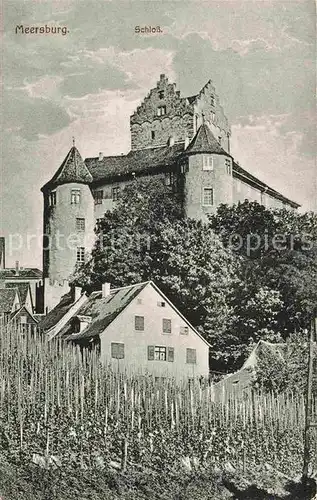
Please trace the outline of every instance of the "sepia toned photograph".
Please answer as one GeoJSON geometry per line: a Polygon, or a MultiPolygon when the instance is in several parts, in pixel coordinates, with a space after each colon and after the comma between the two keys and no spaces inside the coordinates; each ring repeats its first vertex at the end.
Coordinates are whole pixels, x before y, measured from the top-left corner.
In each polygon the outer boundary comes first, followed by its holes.
{"type": "Polygon", "coordinates": [[[317,176],[316,153],[316,3],[312,0],[4,0],[0,2],[1,50],[0,277],[0,500],[317,500],[317,176]]]}

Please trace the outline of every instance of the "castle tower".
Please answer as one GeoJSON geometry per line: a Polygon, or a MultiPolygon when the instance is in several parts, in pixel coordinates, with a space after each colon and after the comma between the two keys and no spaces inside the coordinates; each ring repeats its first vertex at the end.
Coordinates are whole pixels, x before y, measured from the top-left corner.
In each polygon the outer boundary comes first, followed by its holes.
{"type": "Polygon", "coordinates": [[[94,203],[92,194],[89,186],[93,179],[74,143],[60,167],[50,181],[42,187],[44,202],[43,249],[44,304],[46,312],[57,304],[63,294],[68,291],[68,280],[75,268],[76,263],[84,262],[94,243],[94,203]]]}
{"type": "Polygon", "coordinates": [[[232,204],[233,200],[232,157],[220,144],[220,140],[216,140],[209,125],[205,122],[203,117],[203,122],[185,152],[188,159],[188,169],[186,174],[185,187],[185,210],[188,217],[199,219],[206,219],[207,215],[216,211],[218,205],[222,203],[232,204]]]}

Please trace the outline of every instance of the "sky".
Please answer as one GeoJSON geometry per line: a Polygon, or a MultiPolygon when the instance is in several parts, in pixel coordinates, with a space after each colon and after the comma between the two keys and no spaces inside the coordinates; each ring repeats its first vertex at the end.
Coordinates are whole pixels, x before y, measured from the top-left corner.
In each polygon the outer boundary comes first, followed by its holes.
{"type": "Polygon", "coordinates": [[[232,128],[231,153],[243,167],[280,192],[301,204],[304,211],[317,209],[316,130],[315,88],[316,84],[316,63],[315,2],[311,0],[264,0],[178,1],[34,0],[3,0],[1,10],[2,57],[1,62],[1,99],[0,234],[7,237],[7,267],[19,260],[22,266],[41,267],[41,245],[43,200],[40,188],[55,173],[72,145],[72,136],[83,157],[97,156],[100,150],[106,155],[128,153],[130,146],[129,117],[163,73],[177,86],[183,96],[196,94],[210,78],[213,82],[232,128]],[[67,27],[67,34],[16,34],[16,25],[67,27]],[[160,26],[161,34],[135,34],[135,26],[160,26]]]}

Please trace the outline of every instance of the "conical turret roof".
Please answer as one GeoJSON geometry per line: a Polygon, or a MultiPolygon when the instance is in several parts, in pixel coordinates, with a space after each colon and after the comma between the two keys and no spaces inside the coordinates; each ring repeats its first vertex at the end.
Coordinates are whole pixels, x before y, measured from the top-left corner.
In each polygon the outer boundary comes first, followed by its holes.
{"type": "Polygon", "coordinates": [[[51,189],[58,185],[69,183],[78,183],[87,184],[91,183],[93,179],[79,152],[77,148],[73,145],[69,151],[61,165],[50,181],[43,186],[42,190],[51,189]]]}
{"type": "Polygon", "coordinates": [[[185,152],[186,154],[191,153],[189,154],[201,153],[212,154],[212,153],[229,155],[224,149],[223,149],[215,138],[212,132],[207,124],[203,123],[199,128],[196,134],[190,143],[185,152]]]}

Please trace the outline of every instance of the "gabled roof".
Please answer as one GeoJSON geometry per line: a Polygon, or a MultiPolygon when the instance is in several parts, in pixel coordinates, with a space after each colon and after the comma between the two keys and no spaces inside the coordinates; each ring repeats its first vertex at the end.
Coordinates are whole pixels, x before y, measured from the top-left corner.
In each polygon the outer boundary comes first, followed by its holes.
{"type": "Polygon", "coordinates": [[[8,279],[12,280],[19,279],[41,279],[42,277],[42,271],[36,268],[20,268],[18,272],[19,273],[17,273],[15,268],[7,268],[5,269],[0,269],[0,279],[8,279]]]}
{"type": "Polygon", "coordinates": [[[125,176],[134,174],[154,172],[160,170],[167,169],[175,164],[178,158],[180,158],[184,150],[184,143],[169,146],[165,146],[153,148],[148,148],[140,150],[132,150],[126,155],[105,157],[100,161],[98,157],[94,158],[87,158],[85,162],[93,178],[93,182],[97,183],[112,179],[119,179],[125,176]]]}
{"type": "Polygon", "coordinates": [[[37,325],[38,321],[32,313],[23,305],[21,308],[11,314],[11,316],[10,320],[12,320],[15,318],[16,318],[22,314],[27,314],[34,322],[35,325],[36,323],[37,325]]]}
{"type": "MultiPolygon", "coordinates": [[[[112,322],[145,287],[149,283],[147,282],[110,290],[110,295],[102,299],[102,292],[100,291],[92,293],[84,305],[79,310],[75,316],[91,316],[91,323],[82,332],[70,335],[67,340],[74,340],[87,339],[95,337],[102,333],[112,322]]],[[[59,333],[62,335],[71,334],[71,319],[65,326],[65,328],[59,333]]]]}
{"type": "MultiPolygon", "coordinates": [[[[30,285],[28,282],[6,282],[5,284],[5,288],[17,288],[19,291],[20,300],[22,305],[24,305],[26,301],[28,293],[29,292],[30,292],[30,285]]],[[[32,301],[32,299],[31,292],[30,294],[31,298],[32,301]]]]}
{"type": "Polygon", "coordinates": [[[155,290],[175,311],[198,337],[209,347],[211,346],[177,309],[173,304],[151,280],[146,282],[115,289],[111,289],[109,297],[101,298],[101,292],[93,292],[86,303],[79,310],[76,315],[91,316],[91,322],[83,331],[75,334],[71,334],[71,319],[60,333],[63,337],[68,334],[67,340],[79,341],[82,339],[89,339],[97,336],[103,332],[114,320],[146,286],[151,285],[155,290]]]}
{"type": "Polygon", "coordinates": [[[204,153],[209,154],[221,154],[231,156],[223,149],[215,138],[207,123],[203,123],[199,128],[196,134],[193,138],[186,150],[186,154],[204,153]]]}
{"type": "Polygon", "coordinates": [[[2,288],[4,289],[0,289],[0,313],[11,313],[16,297],[18,294],[18,289],[16,288],[8,288],[10,289],[2,288]]]}
{"type": "Polygon", "coordinates": [[[93,179],[82,158],[77,148],[74,145],[69,151],[61,165],[50,181],[42,187],[42,191],[53,188],[58,185],[69,183],[75,183],[90,184],[93,179]]]}
{"type": "Polygon", "coordinates": [[[49,311],[50,312],[39,321],[39,326],[42,331],[47,331],[54,327],[63,317],[67,313],[74,303],[74,298],[71,291],[64,295],[63,295],[60,301],[53,309],[49,311]]]}

